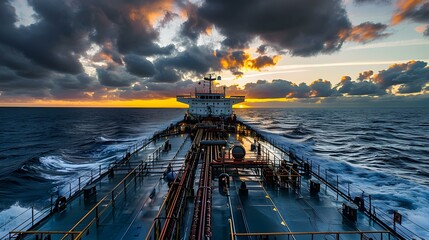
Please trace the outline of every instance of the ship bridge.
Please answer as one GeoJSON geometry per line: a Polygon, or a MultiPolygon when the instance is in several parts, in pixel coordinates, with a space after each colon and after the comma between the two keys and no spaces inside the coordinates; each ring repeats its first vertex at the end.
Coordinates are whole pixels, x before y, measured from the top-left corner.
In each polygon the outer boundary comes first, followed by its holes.
{"type": "Polygon", "coordinates": [[[224,117],[229,116],[233,113],[232,110],[232,106],[245,101],[245,96],[234,96],[226,97],[226,87],[224,87],[224,91],[220,93],[212,92],[212,81],[216,80],[220,80],[220,77],[216,78],[213,74],[209,74],[203,79],[209,82],[209,92],[199,92],[198,93],[196,89],[193,97],[191,94],[187,95],[177,95],[177,101],[189,105],[188,113],[195,117],[206,117],[210,116],[217,117],[224,117]]]}

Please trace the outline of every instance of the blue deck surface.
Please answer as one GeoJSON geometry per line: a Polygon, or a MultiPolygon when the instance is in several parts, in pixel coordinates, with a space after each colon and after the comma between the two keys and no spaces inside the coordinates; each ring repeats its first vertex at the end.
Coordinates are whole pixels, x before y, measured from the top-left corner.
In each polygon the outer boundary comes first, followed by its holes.
{"type": "MultiPolygon", "coordinates": [[[[299,189],[283,188],[264,185],[261,178],[251,169],[238,168],[230,169],[228,173],[232,176],[229,191],[231,204],[228,203],[228,197],[221,194],[218,189],[218,181],[217,176],[213,176],[211,221],[212,239],[228,239],[231,233],[228,218],[233,214],[235,233],[319,232],[356,231],[364,231],[383,230],[383,228],[367,217],[364,213],[358,212],[358,221],[354,223],[344,219],[341,213],[342,204],[347,201],[339,196],[328,188],[323,187],[318,195],[310,195],[309,189],[308,178],[302,177],[299,189]],[[241,182],[245,182],[248,190],[248,196],[239,196],[239,187],[241,182]]],[[[147,175],[136,177],[125,190],[122,185],[116,190],[125,192],[117,197],[113,208],[110,197],[100,204],[98,224],[92,224],[90,228],[84,232],[84,239],[144,239],[148,232],[162,204],[169,189],[166,182],[162,177],[167,165],[171,163],[174,170],[178,170],[183,163],[185,156],[191,145],[191,140],[185,135],[168,137],[172,147],[171,151],[161,153],[160,158],[149,163],[149,167],[153,168],[147,175]]],[[[131,157],[129,169],[117,170],[113,178],[105,177],[95,183],[97,191],[97,200],[90,203],[85,201],[82,194],[77,196],[74,200],[69,202],[66,209],[43,222],[33,230],[44,231],[68,231],[101,199],[109,193],[126,175],[132,167],[144,160],[151,158],[153,152],[158,148],[163,145],[167,137],[150,145],[131,157]]],[[[188,239],[193,215],[193,198],[187,198],[188,206],[184,216],[181,233],[183,239],[188,239]]],[[[239,138],[235,135],[231,135],[229,142],[241,141],[247,152],[246,159],[253,161],[257,160],[256,152],[249,151],[254,139],[247,137],[239,138]]],[[[335,239],[336,235],[328,234],[321,235],[290,235],[276,236],[276,239],[335,239]]],[[[283,162],[285,155],[265,142],[260,142],[266,151],[266,156],[283,162]]],[[[76,227],[75,231],[82,231],[87,224],[95,219],[95,210],[76,227]]],[[[341,235],[340,239],[360,239],[360,234],[353,235],[341,235]]],[[[199,173],[200,164],[195,175],[194,189],[198,189],[199,173]]],[[[375,239],[381,239],[380,235],[370,234],[366,236],[375,239]]],[[[259,239],[255,237],[237,237],[237,239],[259,239]]],[[[52,239],[61,239],[62,235],[52,235],[52,239]]],[[[382,237],[387,239],[387,234],[382,237]]]]}
{"type": "MultiPolygon", "coordinates": [[[[85,232],[84,239],[141,239],[145,237],[162,202],[168,190],[167,182],[162,178],[163,172],[169,163],[172,163],[173,170],[178,170],[183,163],[184,157],[191,143],[191,141],[184,136],[177,136],[169,137],[169,142],[172,146],[171,150],[161,153],[159,158],[148,166],[153,168],[148,174],[136,177],[126,189],[126,190],[117,197],[113,209],[112,204],[108,205],[111,200],[109,196],[101,205],[100,214],[104,206],[107,206],[99,218],[99,224],[92,224],[88,231],[85,232]],[[149,197],[154,189],[155,189],[155,195],[149,197]],[[184,143],[183,149],[178,148],[184,143]],[[176,155],[175,159],[172,158],[176,155]]],[[[68,231],[100,200],[105,196],[125,177],[129,170],[125,169],[116,171],[113,178],[105,177],[95,183],[97,193],[96,200],[89,202],[84,200],[83,194],[78,195],[75,199],[69,201],[65,210],[55,214],[50,218],[43,222],[33,230],[42,231],[68,231]]],[[[151,158],[153,152],[163,144],[166,139],[164,139],[150,145],[131,157],[130,161],[129,169],[131,169],[143,160],[151,158]]],[[[76,227],[75,231],[81,231],[89,222],[95,218],[95,211],[80,224],[76,227]]],[[[52,239],[61,239],[64,235],[52,235],[52,239]]],[[[117,192],[123,191],[124,187],[121,184],[117,192]]]]}

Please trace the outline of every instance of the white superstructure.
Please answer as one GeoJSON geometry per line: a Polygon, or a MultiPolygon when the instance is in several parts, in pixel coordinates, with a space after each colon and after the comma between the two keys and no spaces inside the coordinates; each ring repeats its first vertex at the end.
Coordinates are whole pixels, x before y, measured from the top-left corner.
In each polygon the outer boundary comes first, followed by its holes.
{"type": "MultiPolygon", "coordinates": [[[[210,74],[203,79],[210,82],[209,89],[207,93],[203,92],[199,92],[195,91],[195,96],[189,95],[177,95],[177,101],[184,103],[189,105],[189,114],[195,117],[205,117],[209,116],[218,117],[223,117],[232,115],[232,105],[239,103],[244,102],[245,98],[244,96],[234,96],[226,97],[225,87],[223,93],[216,93],[212,92],[211,87],[212,81],[216,80],[214,74],[210,74]]],[[[220,80],[220,78],[217,79],[220,80]]]]}

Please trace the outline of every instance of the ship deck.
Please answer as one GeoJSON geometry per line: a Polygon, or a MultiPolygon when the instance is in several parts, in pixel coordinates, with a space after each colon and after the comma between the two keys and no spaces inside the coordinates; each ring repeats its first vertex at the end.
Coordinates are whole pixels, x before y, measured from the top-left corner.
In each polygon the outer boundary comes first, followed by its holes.
{"type": "MultiPolygon", "coordinates": [[[[250,164],[245,160],[234,165],[230,163],[229,173],[232,179],[229,191],[237,239],[245,239],[260,237],[276,236],[276,239],[336,239],[336,232],[342,232],[341,239],[362,239],[361,233],[366,232],[364,237],[375,239],[387,239],[389,234],[385,233],[385,229],[374,221],[367,217],[364,213],[358,212],[358,219],[355,223],[344,218],[341,211],[343,203],[348,202],[329,188],[324,186],[317,195],[310,194],[309,181],[312,177],[304,175],[299,188],[272,186],[267,186],[261,177],[257,175],[258,168],[255,160],[257,156],[256,151],[250,151],[250,144],[254,139],[240,136],[241,142],[245,146],[250,164]],[[240,195],[239,188],[243,181],[247,184],[248,195],[240,195]],[[253,164],[254,168],[248,168],[253,164]]],[[[230,213],[227,197],[220,194],[218,190],[219,181],[215,180],[213,184],[213,199],[212,206],[214,210],[212,215],[213,229],[213,239],[224,239],[232,233],[228,221],[230,213]]],[[[270,159],[288,160],[284,154],[265,142],[261,143],[270,159]]]]}
{"type": "MultiPolygon", "coordinates": [[[[372,239],[397,239],[364,212],[357,211],[357,222],[349,220],[342,215],[343,204],[350,201],[327,185],[322,183],[319,194],[311,194],[309,180],[316,178],[311,174],[307,175],[299,174],[289,176],[299,176],[294,184],[290,182],[274,183],[267,181],[262,173],[268,168],[275,169],[284,163],[292,165],[293,161],[284,152],[262,139],[258,139],[245,132],[236,134],[230,134],[227,140],[230,146],[239,141],[247,153],[244,159],[237,161],[224,153],[210,160],[210,186],[201,186],[204,165],[199,154],[196,158],[196,169],[190,183],[192,194],[183,194],[185,200],[180,217],[174,216],[176,220],[181,218],[181,225],[174,225],[179,235],[171,234],[178,239],[198,239],[190,233],[198,211],[195,200],[199,188],[210,189],[208,200],[210,219],[209,238],[214,239],[372,239]],[[230,176],[230,184],[226,195],[220,192],[218,175],[223,172],[230,176]],[[240,188],[244,181],[247,187],[247,194],[242,194],[240,188]],[[259,144],[260,149],[254,147],[259,144]]],[[[64,211],[54,213],[34,226],[28,231],[18,231],[10,233],[10,238],[37,239],[72,239],[78,238],[93,239],[158,239],[163,223],[165,228],[171,227],[167,223],[168,213],[175,207],[168,208],[169,186],[163,176],[168,165],[181,174],[186,174],[183,167],[185,162],[189,163],[189,156],[195,143],[189,138],[188,134],[166,136],[159,138],[133,154],[125,163],[117,165],[113,175],[106,174],[91,184],[96,188],[96,198],[85,199],[83,192],[77,194],[69,200],[64,211]],[[166,143],[171,145],[171,149],[165,150],[166,143]]]]}
{"type": "MultiPolygon", "coordinates": [[[[132,155],[126,164],[121,165],[114,171],[114,177],[104,176],[90,185],[96,187],[96,197],[85,201],[83,191],[68,201],[66,209],[60,212],[54,213],[49,217],[35,226],[29,231],[24,232],[23,239],[45,239],[48,235],[50,239],[72,239],[82,233],[84,238],[89,239],[140,239],[145,237],[148,231],[168,189],[167,183],[163,177],[163,173],[170,162],[174,170],[179,170],[183,163],[184,157],[188,150],[191,142],[185,133],[184,135],[165,137],[151,143],[146,147],[132,155]],[[132,172],[140,163],[147,163],[144,172],[137,174],[132,172]],[[172,149],[163,152],[164,145],[167,139],[172,149]],[[74,232],[74,234],[64,235],[68,232],[74,232]],[[114,203],[111,199],[114,194],[114,203]],[[98,204],[98,209],[93,208],[98,204]]],[[[19,235],[11,234],[12,239],[19,235]]]]}

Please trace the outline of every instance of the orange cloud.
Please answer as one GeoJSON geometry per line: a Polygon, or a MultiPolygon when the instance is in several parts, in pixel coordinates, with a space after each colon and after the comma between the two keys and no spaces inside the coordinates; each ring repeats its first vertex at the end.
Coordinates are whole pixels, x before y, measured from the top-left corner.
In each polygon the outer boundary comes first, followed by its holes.
{"type": "Polygon", "coordinates": [[[174,5],[174,1],[172,0],[161,0],[159,1],[152,1],[143,5],[136,9],[130,9],[128,16],[133,21],[140,21],[145,23],[147,22],[152,26],[165,15],[166,12],[173,9],[174,5]]]}
{"type": "Polygon", "coordinates": [[[408,14],[418,6],[423,3],[423,0],[398,0],[397,5],[396,3],[397,9],[393,15],[391,20],[391,24],[394,25],[395,25],[401,22],[406,18],[408,14]]]}
{"type": "Polygon", "coordinates": [[[225,54],[217,54],[215,51],[213,55],[219,57],[219,62],[222,69],[227,69],[232,71],[236,76],[241,77],[245,71],[255,70],[259,71],[263,68],[271,66],[275,66],[281,58],[279,55],[271,56],[273,57],[262,55],[264,56],[259,56],[253,59],[250,54],[243,51],[236,51],[234,52],[229,52],[225,54]]]}
{"type": "Polygon", "coordinates": [[[364,43],[380,38],[390,35],[386,33],[382,33],[386,30],[387,26],[387,25],[379,23],[364,22],[364,23],[357,25],[350,29],[344,30],[339,33],[339,38],[347,41],[351,41],[355,42],[364,43]]]}

